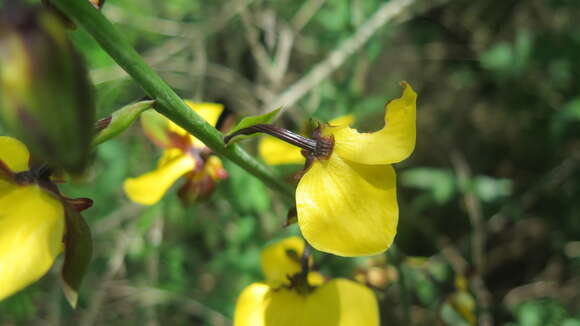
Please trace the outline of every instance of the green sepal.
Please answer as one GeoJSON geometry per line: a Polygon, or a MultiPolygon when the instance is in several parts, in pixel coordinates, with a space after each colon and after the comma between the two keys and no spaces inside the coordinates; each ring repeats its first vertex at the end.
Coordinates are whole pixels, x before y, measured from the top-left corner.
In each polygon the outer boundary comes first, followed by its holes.
{"type": "Polygon", "coordinates": [[[109,122],[104,129],[98,131],[93,140],[92,145],[95,146],[107,141],[123,132],[132,125],[135,120],[145,111],[153,107],[155,101],[151,100],[147,101],[143,101],[131,104],[119,109],[112,114],[109,122]]]}
{"type": "Polygon", "coordinates": [[[92,256],[93,248],[91,232],[88,226],[83,218],[76,208],[66,203],[64,205],[66,212],[66,232],[64,241],[65,245],[64,254],[64,261],[61,272],[62,282],[63,280],[62,288],[65,296],[72,308],[76,308],[78,297],[78,293],[83,279],[88,269],[92,256]]]}
{"type": "MultiPolygon", "coordinates": [[[[282,107],[276,109],[265,114],[253,116],[249,116],[245,117],[236,125],[230,130],[226,136],[227,137],[234,134],[238,131],[255,125],[262,124],[269,124],[274,121],[280,111],[282,107]]],[[[255,132],[255,134],[245,135],[237,135],[229,139],[228,145],[243,139],[261,135],[255,132]]]]}

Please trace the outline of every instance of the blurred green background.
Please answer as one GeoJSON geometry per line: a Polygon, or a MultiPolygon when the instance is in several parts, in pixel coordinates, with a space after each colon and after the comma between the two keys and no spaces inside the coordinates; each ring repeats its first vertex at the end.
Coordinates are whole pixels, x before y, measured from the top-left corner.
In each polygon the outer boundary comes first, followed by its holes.
{"type": "MultiPolygon", "coordinates": [[[[400,221],[396,242],[398,255],[351,259],[316,254],[317,265],[330,277],[355,277],[366,282],[377,291],[384,325],[405,325],[401,289],[409,300],[412,325],[470,325],[477,314],[479,325],[580,326],[580,28],[580,2],[572,0],[443,1],[364,0],[213,0],[108,0],[103,11],[153,67],[185,98],[223,103],[233,117],[255,114],[284,105],[287,112],[277,123],[297,131],[311,118],[325,121],[350,112],[356,116],[359,130],[379,129],[384,102],[400,95],[399,81],[407,80],[419,94],[417,147],[412,157],[397,166],[400,221]],[[397,13],[386,18],[386,5],[397,13]]],[[[225,165],[231,178],[221,183],[213,197],[205,203],[183,208],[174,189],[158,204],[149,208],[130,203],[121,190],[124,179],[153,169],[161,151],[148,141],[137,124],[121,136],[98,147],[93,167],[83,180],[60,188],[68,197],[91,197],[96,205],[84,213],[92,229],[96,253],[81,292],[77,311],[70,309],[59,289],[58,268],[24,291],[0,303],[0,325],[230,325],[237,294],[246,286],[261,279],[259,251],[270,242],[298,232],[297,226],[282,228],[289,207],[277,194],[233,164],[225,165]]],[[[98,97],[98,117],[104,117],[124,105],[146,97],[144,93],[80,27],[70,34],[87,60],[98,97]]],[[[301,167],[276,167],[287,176],[301,167]]],[[[243,145],[256,154],[256,140],[243,145]]]]}

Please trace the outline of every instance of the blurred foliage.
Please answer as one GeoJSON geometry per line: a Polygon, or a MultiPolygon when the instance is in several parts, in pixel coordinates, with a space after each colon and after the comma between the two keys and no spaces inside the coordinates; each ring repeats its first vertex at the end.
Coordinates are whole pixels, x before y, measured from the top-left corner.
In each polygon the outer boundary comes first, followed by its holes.
{"type": "MultiPolygon", "coordinates": [[[[277,123],[298,131],[311,118],[325,121],[347,113],[355,114],[360,131],[377,129],[385,102],[399,94],[398,81],[407,79],[419,93],[417,149],[410,160],[398,165],[400,222],[396,245],[407,257],[402,266],[414,325],[470,325],[464,313],[472,297],[477,303],[475,315],[491,317],[496,325],[580,325],[580,200],[580,30],[576,27],[580,11],[578,0],[536,0],[482,1],[450,0],[428,4],[419,0],[402,18],[378,30],[362,48],[326,80],[310,90],[297,104],[288,107],[277,123]],[[465,277],[469,286],[462,290],[454,281],[458,276],[465,277]],[[479,249],[475,238],[484,235],[485,245],[479,249]],[[481,300],[487,293],[490,304],[482,310],[481,300]],[[484,263],[477,261],[478,249],[484,263]]],[[[299,232],[295,226],[283,228],[289,206],[282,198],[238,167],[226,161],[229,177],[207,203],[183,208],[173,190],[160,204],[148,208],[129,203],[122,191],[123,179],[151,170],[161,153],[147,141],[137,123],[120,137],[98,146],[90,172],[61,188],[69,197],[91,197],[96,204],[84,214],[93,230],[96,254],[80,294],[78,310],[71,311],[58,289],[56,270],[29,288],[0,304],[0,324],[87,325],[96,324],[121,325],[230,325],[237,294],[245,286],[260,279],[259,252],[268,242],[299,232]]],[[[323,60],[342,41],[350,38],[385,1],[380,0],[228,1],[193,1],[111,0],[106,3],[103,12],[147,60],[184,98],[224,103],[230,115],[241,117],[274,109],[266,105],[323,60]]],[[[349,259],[317,254],[316,263],[323,273],[334,277],[359,275],[378,292],[384,325],[403,325],[400,278],[385,256],[349,259]]],[[[86,32],[79,28],[69,33],[87,61],[96,90],[99,119],[127,104],[145,98],[144,92],[124,74],[86,32]]],[[[276,168],[290,180],[300,167],[276,168]]],[[[256,154],[254,140],[243,145],[256,154]]]]}

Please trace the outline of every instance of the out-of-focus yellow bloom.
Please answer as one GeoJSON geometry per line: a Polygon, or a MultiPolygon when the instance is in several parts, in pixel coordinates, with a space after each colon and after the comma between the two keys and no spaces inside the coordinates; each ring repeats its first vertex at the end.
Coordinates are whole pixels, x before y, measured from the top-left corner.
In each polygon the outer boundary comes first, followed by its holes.
{"type": "MultiPolygon", "coordinates": [[[[156,169],[135,178],[130,178],[125,181],[124,186],[125,192],[132,201],[146,205],[152,205],[158,202],[172,185],[181,177],[185,175],[188,179],[179,192],[180,198],[187,203],[209,197],[214,190],[216,182],[227,177],[227,173],[223,167],[220,159],[214,156],[208,156],[210,150],[200,140],[192,136],[179,126],[154,111],[147,111],[142,114],[141,119],[145,133],[152,141],[165,149],[156,169]]],[[[211,125],[215,126],[223,110],[223,105],[211,103],[196,103],[185,101],[192,109],[211,125]]]]}
{"type": "Polygon", "coordinates": [[[29,153],[25,145],[13,138],[0,135],[0,300],[4,299],[39,279],[47,272],[63,248],[63,237],[65,230],[65,214],[63,204],[56,195],[42,188],[36,183],[17,182],[18,174],[28,172],[29,153]]]}
{"type": "Polygon", "coordinates": [[[266,276],[266,282],[252,284],[244,289],[237,301],[234,319],[234,326],[357,326],[361,325],[370,326],[379,325],[379,315],[377,302],[373,292],[361,284],[345,279],[335,279],[325,283],[319,273],[308,272],[308,280],[309,290],[305,290],[295,286],[289,280],[302,272],[300,261],[303,255],[304,243],[300,238],[292,237],[270,246],[265,249],[262,255],[262,265],[263,271],[266,276]],[[281,276],[286,272],[285,281],[281,276]]]}
{"type": "Polygon", "coordinates": [[[468,280],[462,275],[458,274],[455,278],[455,290],[445,301],[444,305],[442,306],[442,310],[446,308],[445,305],[448,305],[470,325],[477,325],[477,321],[476,312],[477,307],[476,302],[473,296],[469,291],[468,280]]]}

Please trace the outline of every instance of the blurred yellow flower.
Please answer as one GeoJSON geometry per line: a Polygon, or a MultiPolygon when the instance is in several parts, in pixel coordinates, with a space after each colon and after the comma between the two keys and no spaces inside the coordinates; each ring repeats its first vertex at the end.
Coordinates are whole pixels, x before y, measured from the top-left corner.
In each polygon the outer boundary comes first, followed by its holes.
{"type": "MultiPolygon", "coordinates": [[[[39,279],[49,270],[55,259],[63,249],[64,244],[63,240],[67,224],[66,217],[69,212],[66,205],[78,204],[81,209],[87,208],[92,203],[87,199],[78,199],[74,200],[63,197],[49,180],[38,170],[29,170],[30,153],[24,144],[13,138],[5,136],[0,136],[0,301],[39,279]]],[[[71,290],[66,295],[72,295],[72,304],[76,303],[76,291],[84,272],[77,269],[73,273],[80,278],[75,280],[75,285],[67,285],[71,290]]],[[[85,267],[83,260],[81,268],[85,267]]],[[[90,234],[88,239],[81,239],[90,241],[90,234]]],[[[70,280],[66,278],[65,283],[70,280]]]]}
{"type": "Polygon", "coordinates": [[[379,315],[377,302],[373,292],[361,284],[345,279],[336,279],[325,282],[320,274],[313,272],[307,273],[306,287],[300,285],[300,277],[305,274],[301,262],[305,245],[303,239],[292,237],[267,247],[262,254],[262,268],[266,278],[266,282],[252,284],[244,289],[237,301],[234,317],[234,326],[357,326],[361,325],[370,326],[379,325],[379,315]]]}
{"type": "MultiPolygon", "coordinates": [[[[205,199],[213,193],[216,182],[227,177],[227,173],[223,167],[219,157],[211,156],[211,152],[207,146],[171,121],[154,111],[147,111],[141,114],[141,121],[145,134],[156,144],[165,149],[156,169],[135,178],[130,178],[125,181],[124,186],[125,192],[132,201],[145,205],[152,205],[158,202],[172,185],[181,177],[185,175],[187,180],[179,192],[180,199],[188,204],[194,201],[205,199]]],[[[223,110],[223,105],[212,103],[196,103],[185,101],[192,109],[211,125],[215,126],[223,110]]]]}

